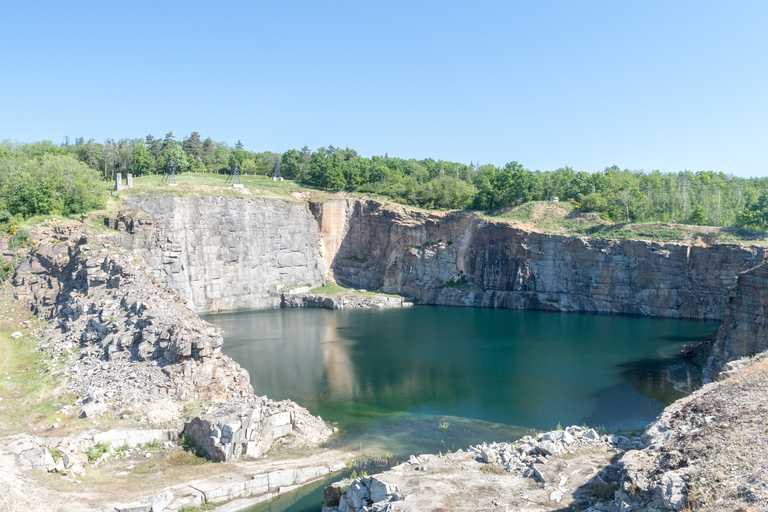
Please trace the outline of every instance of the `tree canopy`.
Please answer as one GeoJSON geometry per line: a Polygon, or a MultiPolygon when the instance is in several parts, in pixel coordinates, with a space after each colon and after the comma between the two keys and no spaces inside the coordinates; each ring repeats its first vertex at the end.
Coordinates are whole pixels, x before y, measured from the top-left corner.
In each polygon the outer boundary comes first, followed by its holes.
{"type": "Polygon", "coordinates": [[[501,167],[426,158],[421,160],[382,156],[362,157],[354,149],[329,146],[312,150],[306,146],[281,153],[248,151],[239,139],[234,149],[224,142],[218,142],[195,131],[179,142],[171,131],[159,139],[152,135],[131,139],[97,141],[78,136],[73,145],[68,137],[60,146],[46,141],[18,145],[6,141],[0,144],[0,180],[5,189],[0,209],[27,215],[44,211],[77,212],[99,203],[83,191],[91,190],[98,197],[99,179],[110,180],[117,173],[131,172],[136,176],[163,173],[172,159],[177,172],[200,171],[228,174],[236,163],[244,174],[271,176],[277,164],[282,176],[309,186],[328,190],[370,193],[388,197],[397,202],[427,208],[495,211],[532,201],[556,197],[572,203],[581,212],[593,212],[613,222],[672,222],[719,226],[768,227],[768,180],[764,178],[741,178],[711,171],[666,173],[655,171],[632,170],[611,166],[596,172],[577,171],[567,166],[551,171],[531,171],[515,160],[501,167]]]}

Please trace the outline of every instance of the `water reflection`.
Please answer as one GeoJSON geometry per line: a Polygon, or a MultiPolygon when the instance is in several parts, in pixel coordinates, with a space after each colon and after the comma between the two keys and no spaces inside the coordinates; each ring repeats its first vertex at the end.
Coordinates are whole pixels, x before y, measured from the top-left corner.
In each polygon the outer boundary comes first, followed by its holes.
{"type": "Polygon", "coordinates": [[[255,391],[275,399],[291,398],[329,421],[336,422],[343,431],[336,441],[372,447],[394,453],[437,451],[448,442],[458,445],[516,437],[526,428],[551,429],[558,423],[602,425],[608,428],[638,428],[649,422],[669,403],[697,385],[698,365],[678,359],[680,340],[711,335],[718,329],[715,323],[643,318],[464,308],[417,307],[400,310],[333,311],[305,309],[290,309],[211,315],[207,319],[225,329],[225,352],[249,370],[255,391]],[[439,430],[440,421],[452,424],[447,429],[439,430]],[[476,438],[477,434],[502,437],[476,438]]]}

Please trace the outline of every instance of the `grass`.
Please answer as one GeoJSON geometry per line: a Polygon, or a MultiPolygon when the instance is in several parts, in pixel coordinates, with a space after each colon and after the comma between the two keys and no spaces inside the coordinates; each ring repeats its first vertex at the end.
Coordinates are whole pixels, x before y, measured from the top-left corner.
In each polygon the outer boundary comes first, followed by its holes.
{"type": "Polygon", "coordinates": [[[500,466],[492,464],[485,464],[480,467],[480,471],[484,473],[490,474],[505,475],[509,475],[510,473],[500,466]]]}
{"type": "Polygon", "coordinates": [[[44,322],[35,318],[26,306],[11,297],[9,284],[4,284],[0,293],[0,396],[4,397],[0,405],[0,432],[5,435],[34,428],[42,424],[51,424],[60,419],[60,425],[64,426],[71,421],[70,417],[56,414],[60,406],[55,404],[74,403],[76,396],[58,391],[63,378],[55,371],[49,371],[50,368],[60,365],[62,356],[53,358],[37,350],[33,332],[42,327],[44,322]],[[11,339],[10,334],[15,331],[20,331],[24,335],[19,339],[11,339]],[[25,325],[25,321],[31,322],[25,325]]]}
{"type": "Polygon", "coordinates": [[[314,197],[321,198],[331,197],[332,194],[305,186],[292,180],[272,181],[271,177],[260,175],[240,175],[240,181],[244,185],[243,189],[233,187],[229,175],[199,172],[186,172],[176,176],[177,186],[172,186],[163,181],[163,175],[153,175],[133,178],[133,188],[113,193],[113,197],[119,197],[123,195],[161,195],[184,196],[192,195],[247,196],[242,190],[247,190],[252,196],[263,197],[274,197],[296,201],[298,200],[289,193],[293,191],[307,192],[314,197]]]}
{"type": "Polygon", "coordinates": [[[516,222],[525,222],[546,233],[580,237],[587,236],[600,239],[645,239],[661,242],[688,242],[700,238],[707,243],[747,243],[761,245],[768,245],[768,233],[753,230],[728,227],[695,226],[665,222],[633,223],[625,223],[613,224],[602,219],[596,214],[579,214],[570,202],[553,203],[534,201],[514,208],[502,210],[483,216],[491,220],[501,219],[516,222]]]}
{"type": "Polygon", "coordinates": [[[377,296],[398,297],[394,295],[369,291],[362,291],[352,288],[345,287],[331,281],[327,281],[324,285],[310,290],[308,293],[312,294],[328,296],[332,296],[344,294],[344,295],[365,296],[377,296]]]}
{"type": "Polygon", "coordinates": [[[104,454],[110,451],[110,442],[100,442],[87,449],[88,460],[92,461],[96,460],[104,454]]]}
{"type": "Polygon", "coordinates": [[[325,284],[319,287],[310,290],[310,293],[322,295],[335,295],[345,293],[349,293],[355,290],[354,289],[348,288],[343,287],[335,283],[331,282],[326,282],[325,284]]]}

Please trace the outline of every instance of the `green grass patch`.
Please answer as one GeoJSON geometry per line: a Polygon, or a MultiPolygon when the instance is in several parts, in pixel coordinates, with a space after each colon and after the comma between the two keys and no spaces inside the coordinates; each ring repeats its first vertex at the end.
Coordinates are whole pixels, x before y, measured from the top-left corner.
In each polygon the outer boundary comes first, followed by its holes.
{"type": "Polygon", "coordinates": [[[96,460],[104,454],[110,451],[110,442],[99,442],[94,445],[88,449],[86,453],[90,462],[96,460]]]}
{"type": "Polygon", "coordinates": [[[499,466],[492,464],[485,464],[480,467],[480,471],[484,473],[490,474],[505,475],[509,475],[509,473],[503,468],[499,466]]]}
{"type": "Polygon", "coordinates": [[[356,256],[351,256],[343,258],[343,259],[354,262],[361,263],[366,263],[367,261],[368,260],[364,258],[360,258],[356,256]]]}
{"type": "Polygon", "coordinates": [[[243,189],[234,187],[231,175],[191,171],[176,175],[176,186],[172,186],[167,182],[163,180],[163,175],[153,175],[133,178],[133,188],[123,190],[116,196],[141,195],[186,196],[192,195],[247,196],[242,189],[249,191],[251,196],[266,197],[275,197],[297,201],[290,193],[294,191],[308,192],[313,195],[331,197],[328,193],[311,188],[292,180],[272,181],[271,177],[260,175],[241,175],[240,179],[243,189]]]}
{"type": "Polygon", "coordinates": [[[310,290],[310,293],[324,295],[333,295],[352,292],[354,290],[350,288],[346,288],[332,282],[326,282],[324,285],[310,290]]]}

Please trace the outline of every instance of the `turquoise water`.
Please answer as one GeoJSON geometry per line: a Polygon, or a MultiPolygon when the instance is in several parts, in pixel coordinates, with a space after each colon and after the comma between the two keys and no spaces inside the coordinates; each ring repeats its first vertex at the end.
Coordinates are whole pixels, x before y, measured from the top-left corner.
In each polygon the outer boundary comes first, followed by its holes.
{"type": "Polygon", "coordinates": [[[636,317],[571,314],[527,311],[416,306],[408,309],[366,310],[279,309],[209,315],[204,318],[225,330],[224,351],[248,370],[256,393],[277,400],[292,399],[341,429],[330,444],[375,455],[389,453],[397,457],[462,448],[475,443],[510,440],[520,437],[529,429],[547,429],[574,424],[625,429],[645,427],[666,405],[698,386],[699,363],[679,358],[680,345],[715,334],[717,323],[636,317]]]}

